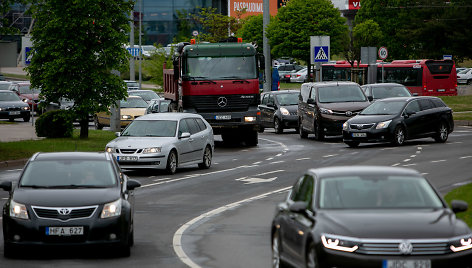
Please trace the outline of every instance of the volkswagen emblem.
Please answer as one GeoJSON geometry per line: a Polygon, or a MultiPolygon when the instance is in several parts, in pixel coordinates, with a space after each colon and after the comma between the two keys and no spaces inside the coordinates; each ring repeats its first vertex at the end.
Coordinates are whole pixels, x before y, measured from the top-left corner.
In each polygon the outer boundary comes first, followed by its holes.
{"type": "Polygon", "coordinates": [[[348,111],[344,114],[346,114],[346,116],[352,116],[352,112],[350,111],[348,111]]]}
{"type": "Polygon", "coordinates": [[[401,254],[406,255],[412,254],[413,248],[412,244],[408,241],[404,241],[400,243],[398,247],[401,254]]]}
{"type": "Polygon", "coordinates": [[[228,102],[226,98],[227,97],[219,97],[217,101],[217,105],[220,107],[224,107],[226,106],[228,102]]]}
{"type": "Polygon", "coordinates": [[[71,209],[65,208],[60,208],[59,210],[58,208],[58,213],[61,215],[69,215],[71,213],[71,209]]]}

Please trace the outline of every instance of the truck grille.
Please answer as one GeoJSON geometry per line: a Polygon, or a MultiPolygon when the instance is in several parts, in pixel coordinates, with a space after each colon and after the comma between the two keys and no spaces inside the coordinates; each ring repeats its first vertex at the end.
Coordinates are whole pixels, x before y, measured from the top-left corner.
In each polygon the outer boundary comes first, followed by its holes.
{"type": "Polygon", "coordinates": [[[184,109],[190,108],[194,108],[198,112],[207,112],[242,111],[247,111],[250,105],[257,105],[259,101],[259,97],[257,94],[245,95],[237,94],[239,95],[227,95],[185,96],[183,97],[184,109]]]}

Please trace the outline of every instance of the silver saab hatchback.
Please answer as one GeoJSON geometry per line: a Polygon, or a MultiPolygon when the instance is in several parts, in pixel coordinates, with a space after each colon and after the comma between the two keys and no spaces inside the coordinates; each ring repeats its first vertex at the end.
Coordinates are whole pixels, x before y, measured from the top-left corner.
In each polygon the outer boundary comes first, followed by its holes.
{"type": "Polygon", "coordinates": [[[198,164],[199,168],[209,168],[211,164],[214,147],[214,140],[212,127],[206,122],[204,118],[197,114],[187,113],[156,113],[142,116],[136,119],[131,123],[121,132],[115,133],[118,137],[110,142],[106,146],[106,151],[112,153],[116,158],[122,169],[165,169],[169,174],[174,174],[178,166],[198,164]]]}

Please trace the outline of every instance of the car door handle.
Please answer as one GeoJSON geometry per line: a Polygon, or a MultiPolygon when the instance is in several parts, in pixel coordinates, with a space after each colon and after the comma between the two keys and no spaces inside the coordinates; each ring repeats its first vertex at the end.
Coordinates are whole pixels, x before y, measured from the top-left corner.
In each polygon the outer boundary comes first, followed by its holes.
{"type": "Polygon", "coordinates": [[[193,142],[195,140],[193,138],[189,138],[189,142],[193,142]]]}

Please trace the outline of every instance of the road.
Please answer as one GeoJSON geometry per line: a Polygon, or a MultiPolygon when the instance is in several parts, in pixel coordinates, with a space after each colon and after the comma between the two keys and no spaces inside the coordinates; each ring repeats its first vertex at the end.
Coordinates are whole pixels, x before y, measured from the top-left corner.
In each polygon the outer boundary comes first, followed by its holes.
{"type": "MultiPolygon", "coordinates": [[[[142,171],[126,172],[131,178],[139,180],[144,185],[136,190],[135,243],[129,258],[120,258],[104,255],[99,250],[87,251],[72,249],[55,249],[35,254],[28,259],[10,260],[0,257],[0,266],[5,267],[65,267],[101,266],[106,267],[248,267],[270,267],[270,222],[273,216],[276,203],[285,198],[288,189],[306,169],[319,167],[339,165],[372,165],[403,166],[420,170],[442,194],[472,179],[469,168],[472,164],[472,128],[457,126],[446,144],[436,144],[431,138],[407,142],[405,146],[395,147],[384,144],[363,144],[358,148],[348,148],[338,137],[321,142],[316,141],[311,137],[302,140],[295,131],[287,130],[280,136],[269,130],[259,136],[259,145],[255,147],[227,147],[217,140],[212,169],[200,170],[196,167],[182,168],[174,175],[170,176],[160,172],[142,171]]],[[[16,180],[21,170],[0,170],[0,180],[16,180]]],[[[7,192],[0,192],[3,205],[7,192]]],[[[0,243],[0,254],[4,244],[0,243]]]]}

